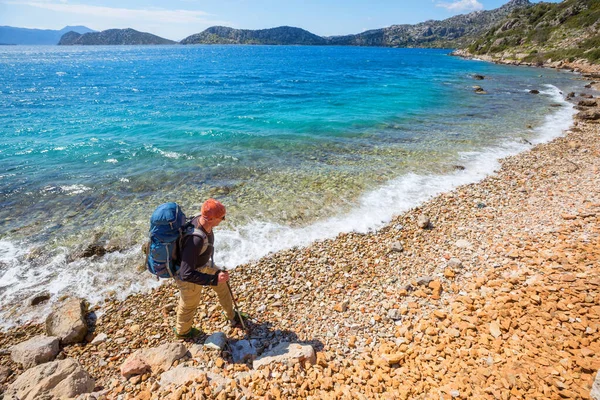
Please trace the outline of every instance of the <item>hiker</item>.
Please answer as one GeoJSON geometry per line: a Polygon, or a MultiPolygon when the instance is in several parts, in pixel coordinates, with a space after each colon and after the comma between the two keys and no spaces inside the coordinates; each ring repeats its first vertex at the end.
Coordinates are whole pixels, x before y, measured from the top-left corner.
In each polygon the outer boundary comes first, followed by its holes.
{"type": "Polygon", "coordinates": [[[213,229],[225,219],[226,211],[225,206],[218,201],[211,198],[205,201],[202,206],[200,215],[192,219],[192,224],[205,233],[208,246],[204,245],[202,236],[192,235],[184,237],[180,251],[180,268],[175,280],[180,292],[180,296],[177,308],[175,333],[178,338],[192,338],[199,335],[201,331],[192,326],[195,314],[201,298],[202,286],[211,286],[217,295],[221,306],[233,327],[240,323],[239,316],[234,313],[233,300],[228,285],[229,275],[227,271],[221,271],[215,267],[212,260],[214,249],[214,236],[213,229]]]}

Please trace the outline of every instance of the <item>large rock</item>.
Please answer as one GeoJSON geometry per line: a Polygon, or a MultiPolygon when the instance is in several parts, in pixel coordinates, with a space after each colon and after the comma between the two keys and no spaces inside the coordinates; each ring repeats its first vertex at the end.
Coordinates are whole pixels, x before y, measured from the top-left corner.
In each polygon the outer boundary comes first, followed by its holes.
{"type": "Polygon", "coordinates": [[[587,111],[583,111],[579,112],[576,116],[576,118],[583,120],[596,120],[600,119],[600,112],[593,110],[589,110],[587,111]]]}
{"type": "Polygon", "coordinates": [[[248,340],[238,340],[240,341],[230,343],[231,350],[234,363],[241,363],[245,362],[249,360],[254,360],[257,354],[256,348],[252,342],[248,340]]]}
{"type": "Polygon", "coordinates": [[[180,343],[167,343],[156,348],[144,349],[138,350],[129,356],[121,366],[121,373],[124,377],[128,378],[135,375],[138,375],[150,370],[155,374],[169,369],[174,361],[183,357],[188,351],[186,347],[180,343]]]}
{"type": "Polygon", "coordinates": [[[590,396],[592,400],[600,400],[600,371],[598,371],[597,376],[596,374],[595,380],[592,386],[591,393],[590,391],[590,396]]]}
{"type": "Polygon", "coordinates": [[[204,347],[211,349],[218,350],[223,350],[227,342],[227,338],[224,332],[216,332],[208,337],[205,341],[204,343],[204,347]]]}
{"type": "Polygon", "coordinates": [[[87,308],[84,300],[77,298],[71,298],[62,303],[59,303],[50,315],[46,318],[46,332],[48,336],[56,336],[60,338],[63,344],[69,344],[83,342],[88,330],[85,320],[85,315],[87,308]]]}
{"type": "Polygon", "coordinates": [[[11,348],[11,357],[14,362],[22,364],[25,369],[27,369],[46,362],[54,360],[54,359],[59,352],[59,343],[60,339],[58,337],[36,336],[11,348]]]}
{"type": "Polygon", "coordinates": [[[316,361],[316,356],[313,348],[309,345],[303,345],[295,343],[282,342],[271,350],[264,353],[253,362],[253,368],[256,369],[262,366],[277,363],[288,364],[288,365],[308,360],[312,364],[314,365],[316,361]]]}
{"type": "Polygon", "coordinates": [[[73,398],[81,394],[92,392],[96,383],[84,369],[73,359],[64,359],[66,360],[55,361],[43,364],[30,369],[26,371],[15,380],[8,388],[5,394],[6,399],[32,400],[39,399],[64,399],[73,398]]]}

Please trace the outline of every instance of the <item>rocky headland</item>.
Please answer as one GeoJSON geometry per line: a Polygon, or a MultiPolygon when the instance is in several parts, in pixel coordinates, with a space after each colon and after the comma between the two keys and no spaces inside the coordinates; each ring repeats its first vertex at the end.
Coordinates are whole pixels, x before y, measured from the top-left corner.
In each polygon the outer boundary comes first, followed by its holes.
{"type": "Polygon", "coordinates": [[[165,45],[176,44],[177,42],[170,40],[145,32],[140,32],[129,28],[127,29],[111,29],[100,32],[90,32],[82,34],[74,31],[66,32],[60,39],[57,45],[165,45]]]}
{"type": "Polygon", "coordinates": [[[385,228],[365,234],[349,233],[305,247],[285,250],[234,270],[231,285],[241,308],[253,315],[249,333],[228,327],[210,290],[206,291],[195,322],[206,334],[193,341],[175,340],[173,333],[177,289],[169,282],[152,292],[129,296],[124,302],[111,299],[90,308],[79,299],[64,299],[44,324],[30,324],[0,333],[0,387],[5,399],[63,398],[96,399],[285,399],[289,398],[490,399],[600,399],[600,386],[593,386],[600,362],[600,103],[584,89],[570,97],[580,111],[564,136],[502,160],[496,173],[479,182],[459,187],[394,218],[385,228]]]}

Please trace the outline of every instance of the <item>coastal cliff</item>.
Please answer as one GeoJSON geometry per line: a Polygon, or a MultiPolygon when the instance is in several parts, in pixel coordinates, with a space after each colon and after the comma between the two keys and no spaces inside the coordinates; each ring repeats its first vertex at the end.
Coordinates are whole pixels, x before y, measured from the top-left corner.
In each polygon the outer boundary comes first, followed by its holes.
{"type": "Polygon", "coordinates": [[[163,45],[176,44],[176,42],[166,39],[160,37],[149,33],[141,32],[129,28],[127,29],[111,29],[100,32],[93,32],[82,34],[72,31],[63,35],[57,45],[163,45]]]}
{"type": "Polygon", "coordinates": [[[507,63],[526,63],[540,66],[544,65],[559,66],[565,63],[581,63],[600,64],[600,2],[592,0],[566,0],[560,3],[540,3],[528,8],[516,9],[504,20],[492,27],[479,38],[458,53],[460,55],[480,57],[489,60],[507,63]]]}

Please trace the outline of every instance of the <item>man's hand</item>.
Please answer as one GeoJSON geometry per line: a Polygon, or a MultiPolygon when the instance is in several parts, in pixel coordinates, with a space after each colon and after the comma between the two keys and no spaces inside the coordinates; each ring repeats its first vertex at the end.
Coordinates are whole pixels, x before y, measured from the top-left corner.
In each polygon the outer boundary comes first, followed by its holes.
{"type": "Polygon", "coordinates": [[[228,281],[229,279],[229,275],[227,271],[222,271],[218,273],[218,283],[223,283],[228,281]]]}

